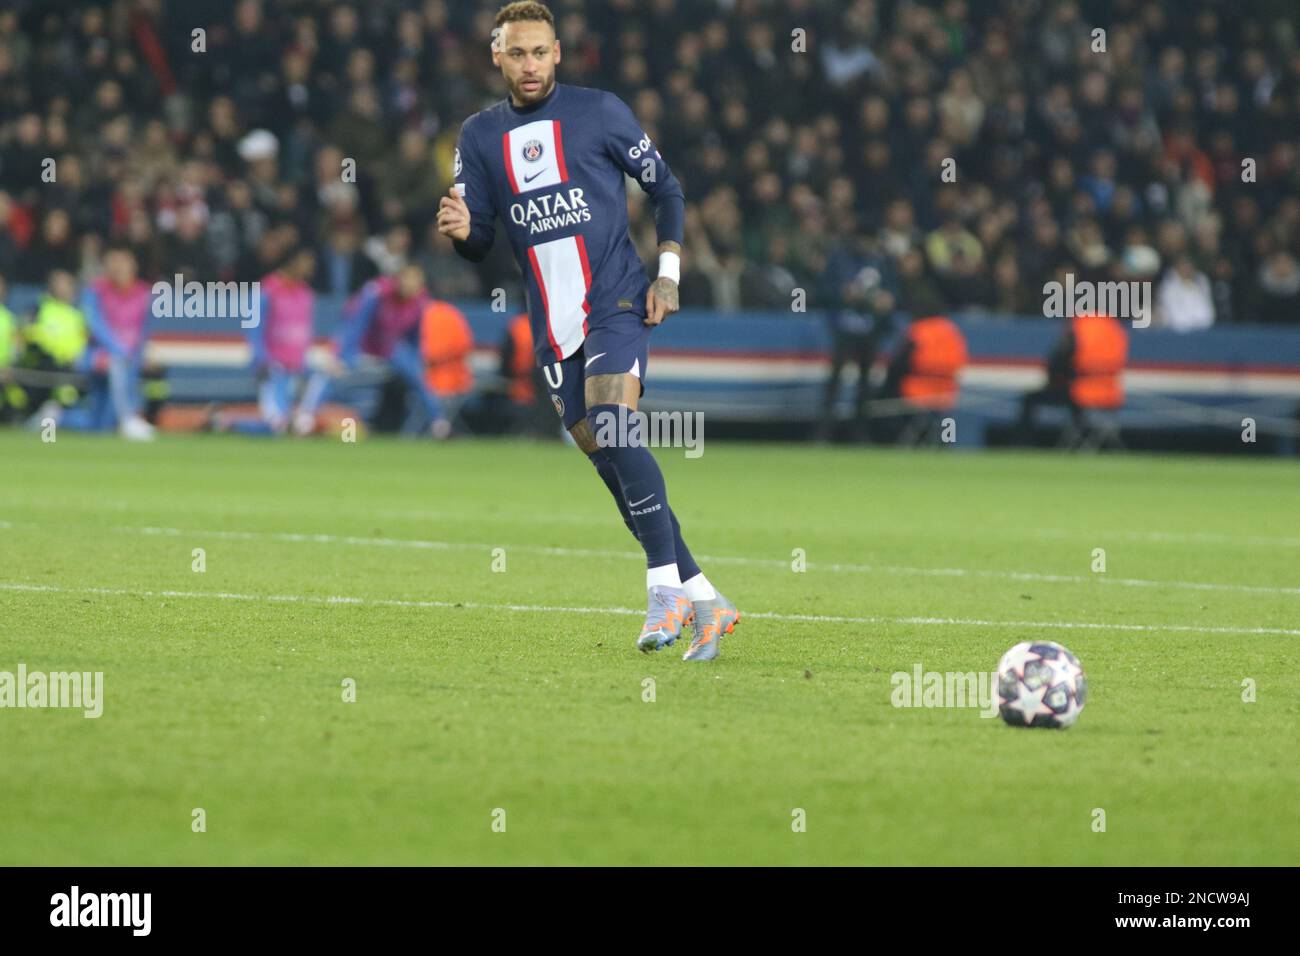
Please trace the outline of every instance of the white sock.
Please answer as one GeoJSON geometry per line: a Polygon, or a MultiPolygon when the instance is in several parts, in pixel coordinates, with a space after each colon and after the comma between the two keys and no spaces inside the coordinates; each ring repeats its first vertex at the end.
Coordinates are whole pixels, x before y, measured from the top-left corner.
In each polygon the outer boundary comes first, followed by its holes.
{"type": "Polygon", "coordinates": [[[676,563],[653,568],[649,568],[647,572],[647,589],[657,586],[671,587],[680,589],[682,585],[676,563]]]}
{"type": "Polygon", "coordinates": [[[686,592],[687,597],[691,602],[712,600],[717,597],[717,593],[702,571],[701,572],[686,581],[682,585],[686,592]]]}

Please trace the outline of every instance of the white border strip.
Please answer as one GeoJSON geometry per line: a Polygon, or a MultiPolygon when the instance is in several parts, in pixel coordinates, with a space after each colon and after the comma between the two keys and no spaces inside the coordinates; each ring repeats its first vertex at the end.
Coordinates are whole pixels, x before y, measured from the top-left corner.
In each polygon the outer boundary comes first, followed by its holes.
{"type": "MultiPolygon", "coordinates": [[[[631,608],[478,603],[465,601],[380,599],[349,596],[259,595],[230,592],[203,592],[168,590],[142,590],[98,587],[74,588],[16,582],[0,582],[0,591],[39,593],[233,601],[268,603],[301,603],[328,606],[367,606],[421,609],[459,609],[548,614],[593,614],[641,616],[645,611],[631,608]]],[[[1275,628],[1211,627],[1175,624],[1168,625],[1049,621],[1004,621],[956,618],[817,615],[784,614],[772,612],[744,612],[742,617],[796,623],[894,624],[916,626],[945,626],[1140,632],[1145,633],[1168,632],[1200,634],[1231,634],[1269,636],[1300,636],[1300,630],[1275,628]]]]}

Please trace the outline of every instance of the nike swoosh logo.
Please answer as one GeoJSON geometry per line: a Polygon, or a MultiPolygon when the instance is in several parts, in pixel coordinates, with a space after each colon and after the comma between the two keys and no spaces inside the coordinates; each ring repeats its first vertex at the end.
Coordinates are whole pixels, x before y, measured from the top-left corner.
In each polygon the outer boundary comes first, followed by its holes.
{"type": "Polygon", "coordinates": [[[598,354],[587,359],[585,363],[584,368],[588,367],[595,361],[607,354],[608,353],[603,352],[598,354]]]}
{"type": "Polygon", "coordinates": [[[549,170],[542,170],[532,176],[525,176],[524,179],[525,183],[530,183],[537,178],[549,170]]]}
{"type": "Polygon", "coordinates": [[[648,501],[655,496],[653,492],[652,494],[648,496],[640,501],[636,502],[629,502],[629,507],[636,507],[648,501]]]}

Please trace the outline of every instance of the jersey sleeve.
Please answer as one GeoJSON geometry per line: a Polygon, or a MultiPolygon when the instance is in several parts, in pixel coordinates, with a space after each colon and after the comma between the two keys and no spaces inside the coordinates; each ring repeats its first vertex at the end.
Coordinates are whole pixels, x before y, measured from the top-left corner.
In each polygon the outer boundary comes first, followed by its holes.
{"type": "Polygon", "coordinates": [[[486,257],[494,242],[496,213],[488,167],[476,150],[468,122],[462,128],[455,154],[453,169],[456,190],[466,202],[471,215],[471,230],[467,240],[453,242],[458,254],[471,261],[478,262],[486,257]]]}
{"type": "Polygon", "coordinates": [[[104,318],[98,293],[92,288],[87,288],[81,296],[80,306],[92,338],[96,343],[108,349],[111,354],[119,357],[125,355],[125,350],[119,342],[104,318]]]}
{"type": "Polygon", "coordinates": [[[649,137],[642,129],[630,108],[615,94],[605,94],[602,105],[607,152],[627,175],[635,179],[654,204],[657,239],[661,244],[670,241],[682,244],[684,233],[684,194],[680,184],[649,137]]]}
{"type": "Polygon", "coordinates": [[[340,360],[350,367],[354,365],[359,354],[361,344],[378,309],[379,297],[375,284],[376,279],[366,284],[351,302],[345,305],[344,322],[338,334],[338,352],[340,360]]]}
{"type": "Polygon", "coordinates": [[[264,290],[259,297],[259,321],[246,329],[247,337],[252,356],[252,366],[257,369],[268,364],[268,356],[265,337],[265,327],[267,319],[271,313],[271,298],[264,290]]]}

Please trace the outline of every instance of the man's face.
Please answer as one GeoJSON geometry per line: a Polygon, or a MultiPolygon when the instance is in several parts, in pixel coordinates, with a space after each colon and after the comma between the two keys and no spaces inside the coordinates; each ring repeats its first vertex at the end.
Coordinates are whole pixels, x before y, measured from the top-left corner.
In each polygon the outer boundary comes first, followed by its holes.
{"type": "Polygon", "coordinates": [[[556,67],[561,61],[560,44],[549,24],[539,21],[521,21],[504,24],[493,54],[493,61],[502,71],[512,100],[516,106],[526,106],[545,98],[555,86],[556,67]]]}
{"type": "Polygon", "coordinates": [[[407,267],[400,272],[398,278],[399,295],[404,299],[408,299],[418,295],[424,291],[424,277],[419,268],[407,267]]]}
{"type": "Polygon", "coordinates": [[[298,281],[306,282],[311,279],[315,271],[315,258],[312,252],[305,250],[298,253],[293,260],[291,273],[298,281]]]}
{"type": "Polygon", "coordinates": [[[50,282],[50,292],[54,297],[70,304],[76,298],[76,283],[74,278],[70,273],[60,270],[51,275],[50,282]]]}
{"type": "Polygon", "coordinates": [[[136,279],[136,266],[134,256],[122,251],[115,251],[106,256],[105,269],[110,279],[116,286],[123,287],[128,285],[136,279]]]}

